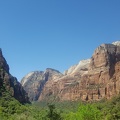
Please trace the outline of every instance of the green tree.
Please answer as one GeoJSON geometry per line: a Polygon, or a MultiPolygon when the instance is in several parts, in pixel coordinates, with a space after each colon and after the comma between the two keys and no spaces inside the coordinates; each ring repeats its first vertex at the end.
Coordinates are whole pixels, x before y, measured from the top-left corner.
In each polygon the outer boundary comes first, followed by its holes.
{"type": "Polygon", "coordinates": [[[65,120],[101,120],[101,119],[102,113],[101,115],[100,109],[99,111],[95,105],[87,104],[83,105],[85,104],[81,104],[78,109],[77,112],[72,113],[74,112],[72,112],[67,115],[65,120]]]}
{"type": "Polygon", "coordinates": [[[60,113],[58,113],[55,109],[55,105],[51,104],[48,104],[49,111],[48,112],[45,119],[50,120],[62,120],[62,116],[61,118],[60,113]]]}

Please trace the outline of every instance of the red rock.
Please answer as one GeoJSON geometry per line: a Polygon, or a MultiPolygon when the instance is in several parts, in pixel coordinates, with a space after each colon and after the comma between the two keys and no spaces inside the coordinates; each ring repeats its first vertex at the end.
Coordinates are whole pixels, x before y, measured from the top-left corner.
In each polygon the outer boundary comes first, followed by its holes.
{"type": "MultiPolygon", "coordinates": [[[[87,66],[88,72],[85,74],[81,74],[81,70],[80,70],[73,74],[71,74],[73,72],[69,72],[70,74],[68,74],[57,81],[56,84],[52,83],[50,82],[52,81],[48,81],[44,87],[44,88],[40,97],[39,100],[50,99],[50,96],[55,96],[53,97],[57,99],[55,100],[62,100],[60,101],[69,100],[77,100],[82,99],[80,100],[86,101],[97,100],[97,101],[102,99],[105,98],[109,99],[113,96],[120,93],[120,76],[119,78],[120,70],[120,46],[115,45],[111,44],[103,44],[97,48],[94,53],[90,60],[89,66],[87,66]]],[[[75,69],[75,65],[74,68],[72,69],[75,69]]]]}

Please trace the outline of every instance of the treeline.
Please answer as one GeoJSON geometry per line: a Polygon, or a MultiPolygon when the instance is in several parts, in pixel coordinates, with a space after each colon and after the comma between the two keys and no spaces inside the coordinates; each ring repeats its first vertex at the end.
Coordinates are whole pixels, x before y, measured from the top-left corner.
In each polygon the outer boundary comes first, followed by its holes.
{"type": "MultiPolygon", "coordinates": [[[[69,102],[67,101],[62,103],[58,103],[46,104],[44,102],[44,106],[42,106],[40,105],[41,103],[26,104],[24,105],[20,103],[14,98],[9,95],[10,94],[4,93],[0,98],[0,120],[120,120],[120,96],[115,97],[112,99],[108,101],[104,100],[100,102],[89,103],[75,102],[69,102]]],[[[41,104],[43,105],[43,103],[41,104]]]]}

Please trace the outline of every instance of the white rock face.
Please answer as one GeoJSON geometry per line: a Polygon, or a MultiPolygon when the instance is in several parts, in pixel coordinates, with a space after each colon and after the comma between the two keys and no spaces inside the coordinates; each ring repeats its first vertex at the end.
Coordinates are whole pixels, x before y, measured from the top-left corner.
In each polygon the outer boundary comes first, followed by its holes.
{"type": "Polygon", "coordinates": [[[88,68],[90,61],[90,59],[86,59],[88,60],[83,60],[79,62],[79,63],[73,71],[72,73],[79,72],[81,70],[89,69],[88,68]]]}
{"type": "Polygon", "coordinates": [[[67,70],[63,73],[66,75],[77,73],[80,72],[78,73],[82,72],[83,74],[86,73],[87,73],[90,61],[90,59],[86,59],[88,60],[82,60],[76,65],[72,66],[67,70]]]}
{"type": "Polygon", "coordinates": [[[24,78],[25,79],[21,81],[22,86],[24,86],[24,84],[30,79],[28,78],[34,74],[34,72],[31,72],[27,74],[24,78]]]}
{"type": "Polygon", "coordinates": [[[72,66],[67,70],[63,73],[66,75],[71,74],[77,66],[78,65],[74,65],[72,66]]]}
{"type": "Polygon", "coordinates": [[[114,45],[120,46],[120,41],[116,41],[116,42],[111,43],[114,45]]]}

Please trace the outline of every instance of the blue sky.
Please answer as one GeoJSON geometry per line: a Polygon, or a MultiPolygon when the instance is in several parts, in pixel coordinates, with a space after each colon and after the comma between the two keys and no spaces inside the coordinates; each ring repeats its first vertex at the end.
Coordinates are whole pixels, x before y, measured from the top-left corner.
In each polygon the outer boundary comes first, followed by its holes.
{"type": "Polygon", "coordinates": [[[60,0],[0,0],[0,48],[2,48],[3,54],[7,61],[10,67],[10,71],[12,75],[17,77],[19,81],[23,76],[32,71],[39,70],[44,70],[47,68],[53,68],[58,70],[62,72],[67,69],[72,65],[77,64],[80,60],[90,58],[95,50],[100,44],[105,43],[111,43],[114,41],[120,40],[120,0],[60,0]]]}

